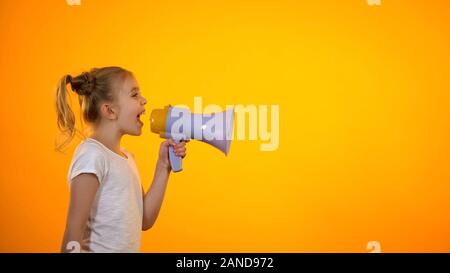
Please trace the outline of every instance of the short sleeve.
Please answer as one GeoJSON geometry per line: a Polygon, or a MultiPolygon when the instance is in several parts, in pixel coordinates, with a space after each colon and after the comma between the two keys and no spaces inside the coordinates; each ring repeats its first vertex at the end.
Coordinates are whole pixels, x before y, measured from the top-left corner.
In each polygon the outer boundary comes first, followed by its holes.
{"type": "Polygon", "coordinates": [[[107,162],[106,157],[101,149],[94,144],[90,143],[82,143],[77,149],[72,160],[69,170],[68,177],[69,184],[71,183],[72,179],[81,174],[86,173],[90,173],[96,175],[100,184],[103,182],[108,170],[107,162]]]}

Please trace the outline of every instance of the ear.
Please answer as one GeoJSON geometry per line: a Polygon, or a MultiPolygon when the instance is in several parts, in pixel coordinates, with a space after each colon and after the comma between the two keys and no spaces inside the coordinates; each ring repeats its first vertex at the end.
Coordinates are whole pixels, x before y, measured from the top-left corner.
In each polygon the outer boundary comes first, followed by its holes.
{"type": "Polygon", "coordinates": [[[116,120],[118,116],[118,110],[112,105],[114,104],[106,103],[102,103],[100,107],[100,112],[103,117],[110,120],[116,120]]]}

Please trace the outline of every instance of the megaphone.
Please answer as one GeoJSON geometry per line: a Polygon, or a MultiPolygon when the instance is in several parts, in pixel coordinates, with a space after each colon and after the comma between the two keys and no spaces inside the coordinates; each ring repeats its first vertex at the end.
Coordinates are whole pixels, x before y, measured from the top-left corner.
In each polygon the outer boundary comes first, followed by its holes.
{"type": "MultiPolygon", "coordinates": [[[[172,138],[175,142],[179,142],[183,140],[195,139],[209,144],[220,150],[226,155],[229,153],[234,121],[234,107],[222,112],[209,114],[193,114],[187,109],[168,105],[162,109],[156,109],[152,110],[150,118],[151,132],[158,134],[163,138],[172,138]]],[[[178,172],[182,170],[182,158],[175,155],[172,145],[169,148],[169,159],[171,166],[173,172],[178,172]]]]}

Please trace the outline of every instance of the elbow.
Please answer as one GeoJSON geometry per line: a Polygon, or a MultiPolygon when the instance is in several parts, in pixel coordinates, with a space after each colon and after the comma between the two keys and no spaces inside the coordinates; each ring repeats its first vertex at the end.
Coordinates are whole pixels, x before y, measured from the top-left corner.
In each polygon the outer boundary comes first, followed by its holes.
{"type": "Polygon", "coordinates": [[[142,230],[145,231],[146,231],[152,228],[154,224],[155,223],[158,216],[158,214],[150,213],[148,214],[144,214],[142,225],[142,230]]]}
{"type": "Polygon", "coordinates": [[[142,226],[142,231],[146,231],[152,228],[154,223],[155,222],[151,223],[146,223],[144,222],[142,226]]]}
{"type": "Polygon", "coordinates": [[[142,231],[149,231],[147,230],[151,229],[152,226],[142,226],[142,231]]]}

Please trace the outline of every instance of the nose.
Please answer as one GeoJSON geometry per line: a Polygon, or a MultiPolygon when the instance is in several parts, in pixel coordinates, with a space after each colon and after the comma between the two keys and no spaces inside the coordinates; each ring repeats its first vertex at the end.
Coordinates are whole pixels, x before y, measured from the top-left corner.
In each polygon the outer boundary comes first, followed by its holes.
{"type": "Polygon", "coordinates": [[[145,97],[142,97],[142,102],[141,100],[142,105],[146,105],[147,103],[147,99],[146,101],[145,97]]]}

